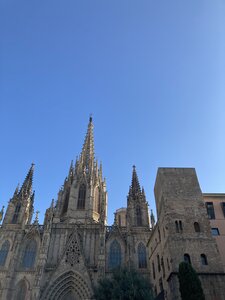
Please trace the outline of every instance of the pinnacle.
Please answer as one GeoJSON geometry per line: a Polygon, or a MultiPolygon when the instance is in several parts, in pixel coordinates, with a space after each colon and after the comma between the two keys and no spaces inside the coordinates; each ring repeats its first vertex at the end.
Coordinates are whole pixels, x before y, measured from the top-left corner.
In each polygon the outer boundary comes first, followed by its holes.
{"type": "Polygon", "coordinates": [[[31,194],[32,190],[33,177],[34,169],[34,163],[32,163],[27,175],[21,188],[19,192],[19,195],[24,194],[29,194],[27,195],[31,194]]]}
{"type": "Polygon", "coordinates": [[[88,170],[93,166],[94,162],[94,144],[93,129],[92,116],[90,116],[89,121],[87,132],[85,138],[85,139],[79,161],[81,163],[83,171],[84,170],[88,170]]]}

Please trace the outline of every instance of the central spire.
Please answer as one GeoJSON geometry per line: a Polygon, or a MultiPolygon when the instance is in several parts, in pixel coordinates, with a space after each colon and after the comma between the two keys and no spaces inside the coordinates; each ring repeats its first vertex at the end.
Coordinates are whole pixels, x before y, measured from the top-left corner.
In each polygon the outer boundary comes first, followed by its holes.
{"type": "Polygon", "coordinates": [[[134,199],[141,195],[141,190],[138,178],[136,171],[136,168],[134,164],[133,167],[132,180],[129,192],[129,196],[130,196],[134,199]]]}
{"type": "Polygon", "coordinates": [[[34,163],[32,163],[32,164],[25,179],[21,188],[19,192],[19,195],[31,195],[32,193],[33,176],[34,170],[34,163]]]}
{"type": "Polygon", "coordinates": [[[89,121],[87,132],[85,138],[85,139],[80,157],[79,161],[81,166],[82,166],[83,171],[86,171],[91,170],[94,165],[94,144],[93,129],[92,116],[90,116],[89,121]]]}

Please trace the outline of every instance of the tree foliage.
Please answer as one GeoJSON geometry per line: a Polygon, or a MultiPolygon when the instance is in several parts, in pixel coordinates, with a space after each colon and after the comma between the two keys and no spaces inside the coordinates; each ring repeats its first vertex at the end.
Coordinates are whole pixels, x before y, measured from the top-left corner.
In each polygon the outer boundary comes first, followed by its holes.
{"type": "Polygon", "coordinates": [[[105,278],[100,280],[96,289],[95,290],[95,299],[98,300],[153,300],[153,296],[151,286],[148,280],[146,279],[140,274],[133,269],[129,270],[126,268],[122,268],[124,269],[119,269],[114,271],[111,278],[105,278]]]}
{"type": "Polygon", "coordinates": [[[182,300],[204,300],[205,298],[202,288],[200,280],[197,274],[191,265],[191,264],[185,262],[181,262],[179,266],[179,271],[178,275],[180,287],[180,291],[182,300]]]}

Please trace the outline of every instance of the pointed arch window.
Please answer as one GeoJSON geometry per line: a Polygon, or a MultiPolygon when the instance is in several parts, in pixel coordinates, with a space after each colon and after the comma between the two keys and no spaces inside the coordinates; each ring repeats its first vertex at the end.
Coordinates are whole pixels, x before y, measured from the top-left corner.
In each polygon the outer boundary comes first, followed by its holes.
{"type": "Polygon", "coordinates": [[[121,247],[118,241],[116,240],[115,240],[111,243],[110,247],[109,258],[109,268],[112,269],[113,269],[120,266],[121,264],[121,247]]]}
{"type": "Polygon", "coordinates": [[[17,203],[15,209],[14,214],[12,219],[12,223],[15,224],[17,223],[19,214],[21,207],[21,203],[17,203]]]}
{"type": "Polygon", "coordinates": [[[146,252],[146,248],[143,243],[140,243],[138,246],[138,264],[139,268],[147,268],[147,261],[146,252]]]}
{"type": "Polygon", "coordinates": [[[30,240],[26,246],[22,260],[22,267],[25,268],[33,268],[34,266],[36,256],[37,246],[37,242],[35,240],[30,240]]]}
{"type": "Polygon", "coordinates": [[[15,295],[15,299],[18,300],[23,300],[27,298],[27,285],[25,281],[26,280],[24,280],[20,281],[17,285],[15,295]]]}
{"type": "Polygon", "coordinates": [[[204,265],[208,265],[208,263],[207,258],[205,254],[201,254],[201,264],[204,265]]]}
{"type": "Polygon", "coordinates": [[[198,222],[194,222],[194,226],[195,232],[200,232],[200,226],[198,222]]]}
{"type": "Polygon", "coordinates": [[[136,208],[136,212],[137,226],[142,226],[142,219],[141,210],[140,206],[137,206],[136,208]]]}
{"type": "Polygon", "coordinates": [[[190,255],[186,253],[184,255],[184,262],[191,264],[191,262],[190,255]]]}
{"type": "Polygon", "coordinates": [[[86,192],[86,188],[85,184],[81,184],[80,189],[79,187],[78,200],[77,209],[85,209],[85,204],[86,192]]]}
{"type": "Polygon", "coordinates": [[[6,241],[2,244],[2,246],[0,250],[0,266],[4,266],[6,261],[10,246],[10,244],[8,240],[6,241]]]}
{"type": "Polygon", "coordinates": [[[68,208],[69,198],[70,193],[71,192],[67,191],[64,199],[64,202],[62,214],[66,213],[68,208]]]}

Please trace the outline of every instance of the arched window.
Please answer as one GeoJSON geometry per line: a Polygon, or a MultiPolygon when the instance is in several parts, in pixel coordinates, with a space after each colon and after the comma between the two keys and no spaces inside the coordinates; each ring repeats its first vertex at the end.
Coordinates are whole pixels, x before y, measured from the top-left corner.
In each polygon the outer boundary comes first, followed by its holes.
{"type": "Polygon", "coordinates": [[[68,207],[69,199],[70,192],[68,191],[67,191],[64,199],[64,203],[62,212],[63,214],[67,212],[68,207]]]}
{"type": "Polygon", "coordinates": [[[140,243],[138,246],[138,264],[139,268],[147,268],[147,263],[146,252],[146,248],[143,243],[140,243]]]}
{"type": "Polygon", "coordinates": [[[21,208],[21,204],[20,203],[16,203],[18,204],[16,205],[12,221],[13,224],[16,224],[18,220],[19,213],[21,208]]]}
{"type": "Polygon", "coordinates": [[[178,221],[175,221],[176,232],[178,233],[179,232],[179,228],[178,221]]]}
{"type": "Polygon", "coordinates": [[[95,191],[94,202],[94,211],[100,213],[100,198],[99,187],[96,187],[95,191]]]}
{"type": "Polygon", "coordinates": [[[205,254],[201,254],[201,264],[204,265],[208,265],[207,258],[205,254]]]}
{"type": "Polygon", "coordinates": [[[121,247],[117,240],[115,240],[111,243],[110,247],[109,260],[109,268],[112,269],[120,266],[121,264],[121,247]]]}
{"type": "Polygon", "coordinates": [[[22,300],[27,299],[27,285],[25,281],[26,280],[21,280],[17,285],[14,299],[18,300],[22,300]]]}
{"type": "Polygon", "coordinates": [[[184,255],[184,262],[191,264],[191,262],[190,255],[186,253],[184,255]]]}
{"type": "Polygon", "coordinates": [[[8,253],[10,246],[10,245],[9,241],[5,241],[2,245],[2,246],[0,250],[0,266],[4,266],[5,264],[8,253]]]}
{"type": "Polygon", "coordinates": [[[141,209],[138,205],[136,208],[136,214],[137,222],[137,226],[142,226],[142,220],[141,209]]]}
{"type": "Polygon", "coordinates": [[[23,257],[22,262],[22,267],[25,268],[32,268],[34,266],[36,255],[37,248],[37,244],[35,240],[30,240],[26,246],[23,257]]]}
{"type": "Polygon", "coordinates": [[[85,204],[86,192],[86,188],[85,184],[81,184],[80,189],[79,187],[78,200],[77,209],[85,209],[85,204]]]}
{"type": "Polygon", "coordinates": [[[198,222],[195,222],[194,225],[195,232],[200,232],[200,226],[198,222]]]}

